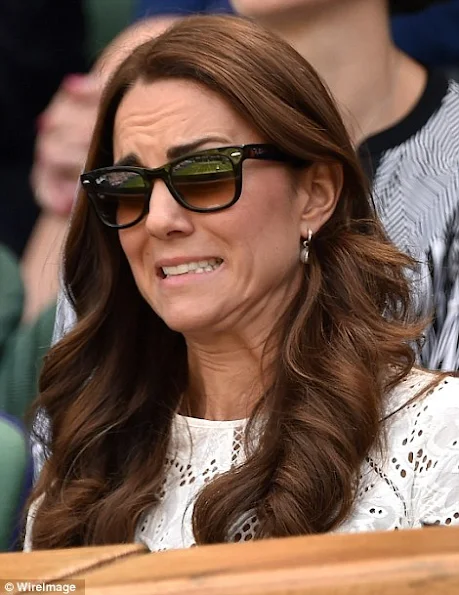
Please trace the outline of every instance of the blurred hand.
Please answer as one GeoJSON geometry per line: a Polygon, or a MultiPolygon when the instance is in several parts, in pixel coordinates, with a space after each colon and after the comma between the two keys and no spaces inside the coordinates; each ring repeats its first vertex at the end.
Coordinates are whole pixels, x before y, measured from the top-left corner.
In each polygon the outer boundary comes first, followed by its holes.
{"type": "Polygon", "coordinates": [[[38,123],[38,132],[35,151],[35,159],[31,176],[31,183],[38,203],[44,210],[60,216],[66,216],[70,213],[74,199],[79,177],[85,162],[93,128],[95,123],[102,84],[99,76],[90,75],[71,75],[64,80],[51,102],[40,117],[38,123]]]}
{"type": "Polygon", "coordinates": [[[98,104],[104,84],[123,59],[127,57],[135,47],[161,33],[175,22],[179,17],[152,17],[135,23],[117,36],[104,51],[89,75],[71,75],[64,80],[51,102],[39,119],[34,165],[32,170],[31,181],[37,202],[45,211],[58,216],[66,216],[70,213],[74,199],[79,177],[85,162],[97,113],[98,104]]]}

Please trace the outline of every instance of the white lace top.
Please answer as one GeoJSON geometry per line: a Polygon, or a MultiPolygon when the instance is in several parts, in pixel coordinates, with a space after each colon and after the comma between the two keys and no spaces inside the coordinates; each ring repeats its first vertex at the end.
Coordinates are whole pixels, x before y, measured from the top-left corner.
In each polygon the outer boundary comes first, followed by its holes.
{"type": "MultiPolygon", "coordinates": [[[[448,377],[420,399],[407,406],[390,418],[388,429],[388,451],[383,461],[376,455],[368,456],[361,470],[361,483],[351,515],[336,531],[341,532],[356,532],[413,528],[430,524],[459,525],[459,378],[448,377]]],[[[194,543],[191,525],[193,504],[201,488],[215,476],[244,461],[243,436],[245,421],[212,421],[176,415],[174,420],[171,444],[166,462],[167,472],[159,496],[161,501],[140,520],[136,531],[135,540],[144,544],[152,551],[191,547],[194,543]]],[[[433,379],[430,373],[416,371],[397,387],[388,398],[388,412],[394,411],[406,403],[433,379]]],[[[232,540],[247,541],[253,538],[257,523],[256,515],[249,514],[235,530],[232,540]]],[[[24,549],[30,551],[32,525],[37,503],[29,511],[24,549]]]]}

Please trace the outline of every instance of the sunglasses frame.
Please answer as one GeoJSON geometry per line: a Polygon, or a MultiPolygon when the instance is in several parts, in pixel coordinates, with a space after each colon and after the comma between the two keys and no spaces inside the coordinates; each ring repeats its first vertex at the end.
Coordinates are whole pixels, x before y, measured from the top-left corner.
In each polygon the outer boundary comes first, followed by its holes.
{"type": "Polygon", "coordinates": [[[151,196],[153,189],[153,184],[156,179],[163,180],[172,196],[181,206],[190,211],[202,213],[216,212],[224,210],[232,206],[239,200],[242,190],[242,164],[247,159],[268,160],[272,161],[298,163],[298,158],[290,156],[273,145],[265,144],[248,144],[246,145],[218,147],[193,153],[176,158],[163,166],[154,169],[134,166],[111,166],[90,171],[83,173],[80,177],[81,184],[97,215],[103,224],[111,228],[120,229],[125,229],[133,226],[140,222],[148,213],[151,196]],[[235,193],[233,199],[225,205],[210,208],[194,207],[186,202],[175,188],[172,179],[171,172],[178,164],[192,157],[219,155],[230,159],[233,167],[235,187],[235,193]],[[146,184],[143,209],[141,214],[133,222],[125,224],[113,224],[104,219],[98,207],[98,199],[93,195],[97,193],[95,189],[97,177],[113,172],[132,172],[141,175],[146,184]]]}

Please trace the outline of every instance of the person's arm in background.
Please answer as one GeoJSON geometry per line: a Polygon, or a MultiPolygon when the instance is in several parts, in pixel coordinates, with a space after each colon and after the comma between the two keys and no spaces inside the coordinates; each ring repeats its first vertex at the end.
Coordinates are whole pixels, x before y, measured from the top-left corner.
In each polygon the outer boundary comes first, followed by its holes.
{"type": "Polygon", "coordinates": [[[393,38],[397,45],[404,51],[420,62],[428,66],[448,67],[459,68],[459,0],[446,0],[438,4],[435,4],[418,13],[398,15],[392,21],[393,38]]]}

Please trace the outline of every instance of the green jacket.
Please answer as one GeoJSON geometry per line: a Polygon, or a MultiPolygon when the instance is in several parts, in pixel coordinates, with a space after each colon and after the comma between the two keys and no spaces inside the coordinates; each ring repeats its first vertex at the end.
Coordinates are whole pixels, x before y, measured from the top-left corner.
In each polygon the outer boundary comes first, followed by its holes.
{"type": "Polygon", "coordinates": [[[37,392],[37,383],[43,357],[51,343],[54,321],[55,307],[48,308],[34,323],[25,325],[21,321],[24,299],[24,291],[20,273],[19,264],[14,256],[7,248],[0,244],[0,488],[0,552],[15,546],[21,526],[21,510],[30,488],[31,476],[31,461],[30,450],[26,427],[21,423],[37,392]]]}
{"type": "Polygon", "coordinates": [[[21,319],[24,300],[24,290],[18,262],[12,253],[4,246],[0,244],[0,410],[15,416],[22,420],[37,393],[37,383],[42,364],[42,360],[51,343],[55,313],[55,305],[48,308],[31,324],[21,324],[21,319]]]}

